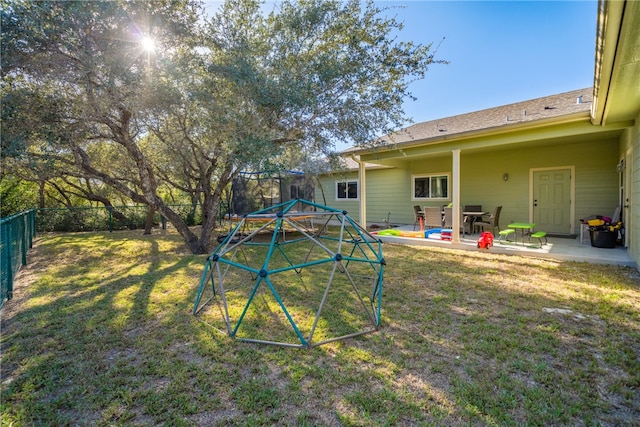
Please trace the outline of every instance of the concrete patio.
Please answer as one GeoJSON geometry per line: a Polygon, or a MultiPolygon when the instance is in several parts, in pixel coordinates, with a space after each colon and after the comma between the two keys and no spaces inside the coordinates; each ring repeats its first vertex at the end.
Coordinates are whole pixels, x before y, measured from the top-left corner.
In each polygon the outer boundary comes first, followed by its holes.
{"type": "MultiPolygon", "coordinates": [[[[599,248],[591,246],[588,236],[581,244],[579,236],[575,238],[555,237],[548,237],[548,244],[538,247],[537,240],[529,242],[525,239],[524,243],[505,242],[499,243],[497,237],[488,252],[512,255],[528,256],[561,260],[619,265],[637,267],[635,262],[628,253],[626,248],[619,246],[612,248],[599,248]]],[[[380,240],[384,242],[421,246],[429,246],[477,251],[482,251],[486,249],[477,249],[478,234],[461,237],[459,244],[454,244],[450,241],[428,238],[419,238],[379,235],[380,240]]],[[[413,227],[409,225],[396,228],[398,230],[413,231],[413,227]]]]}

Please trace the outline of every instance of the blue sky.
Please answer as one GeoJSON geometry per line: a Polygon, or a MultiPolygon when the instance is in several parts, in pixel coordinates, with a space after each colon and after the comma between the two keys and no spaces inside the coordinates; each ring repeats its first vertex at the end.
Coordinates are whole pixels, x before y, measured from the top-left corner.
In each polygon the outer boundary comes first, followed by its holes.
{"type": "Polygon", "coordinates": [[[450,61],[447,65],[435,65],[430,68],[425,79],[412,84],[410,90],[418,100],[405,102],[405,111],[416,123],[484,109],[592,86],[594,71],[597,1],[416,1],[406,0],[397,2],[376,2],[380,7],[405,5],[404,9],[392,9],[388,13],[397,15],[397,19],[405,23],[400,39],[423,43],[440,44],[437,53],[438,58],[450,61]]]}
{"type": "MultiPolygon", "coordinates": [[[[593,86],[597,0],[547,1],[435,1],[405,0],[401,1],[376,1],[377,7],[386,8],[385,15],[394,16],[405,25],[399,36],[400,40],[411,40],[417,43],[439,45],[436,57],[451,62],[446,65],[433,65],[426,74],[426,78],[412,83],[409,90],[418,100],[407,100],[404,105],[405,113],[417,123],[593,86]]],[[[206,4],[208,13],[219,8],[221,1],[209,0],[206,4]]],[[[274,3],[269,1],[266,8],[274,3]]]]}

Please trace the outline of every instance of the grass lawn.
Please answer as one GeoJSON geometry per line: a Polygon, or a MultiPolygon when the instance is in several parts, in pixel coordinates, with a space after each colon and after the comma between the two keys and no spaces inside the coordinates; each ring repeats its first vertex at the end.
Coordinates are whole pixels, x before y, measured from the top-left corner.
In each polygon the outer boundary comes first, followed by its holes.
{"type": "MultiPolygon", "coordinates": [[[[218,332],[204,320],[191,314],[206,256],[188,255],[179,236],[174,234],[143,236],[138,232],[88,233],[38,236],[27,265],[17,276],[14,297],[2,307],[0,425],[102,426],[121,425],[177,426],[246,425],[334,426],[409,425],[466,426],[505,425],[638,425],[640,418],[640,275],[632,268],[387,244],[381,327],[377,332],[342,341],[332,342],[309,350],[243,343],[218,332]]],[[[349,304],[344,305],[344,319],[349,319],[349,304]]]]}

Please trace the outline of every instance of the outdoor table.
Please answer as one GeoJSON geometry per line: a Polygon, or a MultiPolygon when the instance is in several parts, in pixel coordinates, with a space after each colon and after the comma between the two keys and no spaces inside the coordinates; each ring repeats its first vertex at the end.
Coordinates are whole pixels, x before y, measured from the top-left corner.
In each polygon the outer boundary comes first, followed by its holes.
{"type": "Polygon", "coordinates": [[[516,236],[515,240],[517,243],[517,236],[518,230],[520,230],[521,238],[523,244],[524,246],[524,239],[525,235],[529,235],[531,231],[535,226],[537,224],[533,223],[509,223],[508,227],[516,230],[516,236]]]}
{"type": "Polygon", "coordinates": [[[469,217],[470,231],[473,231],[473,223],[484,216],[490,214],[490,212],[474,211],[463,211],[462,213],[464,217],[465,216],[469,217]]]}

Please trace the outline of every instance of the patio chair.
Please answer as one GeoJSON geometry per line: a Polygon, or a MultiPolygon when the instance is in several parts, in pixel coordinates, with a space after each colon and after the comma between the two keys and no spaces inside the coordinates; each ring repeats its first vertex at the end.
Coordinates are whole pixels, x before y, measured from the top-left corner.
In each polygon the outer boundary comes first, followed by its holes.
{"type": "Polygon", "coordinates": [[[499,206],[495,208],[494,213],[487,217],[479,221],[474,221],[474,233],[478,228],[485,232],[485,228],[490,229],[495,235],[499,230],[499,219],[502,207],[503,206],[499,206]]]}
{"type": "MultiPolygon", "coordinates": [[[[444,210],[444,228],[453,228],[453,208],[447,207],[444,210]]],[[[460,230],[464,236],[466,232],[468,224],[468,218],[464,216],[460,210],[460,230]]]]}
{"type": "Polygon", "coordinates": [[[442,213],[440,207],[429,207],[425,206],[423,210],[425,217],[425,228],[442,228],[442,213]]]}
{"type": "Polygon", "coordinates": [[[414,212],[414,225],[413,229],[415,232],[416,227],[419,223],[421,218],[424,222],[425,217],[424,213],[419,205],[415,205],[413,206],[414,212]]]}

